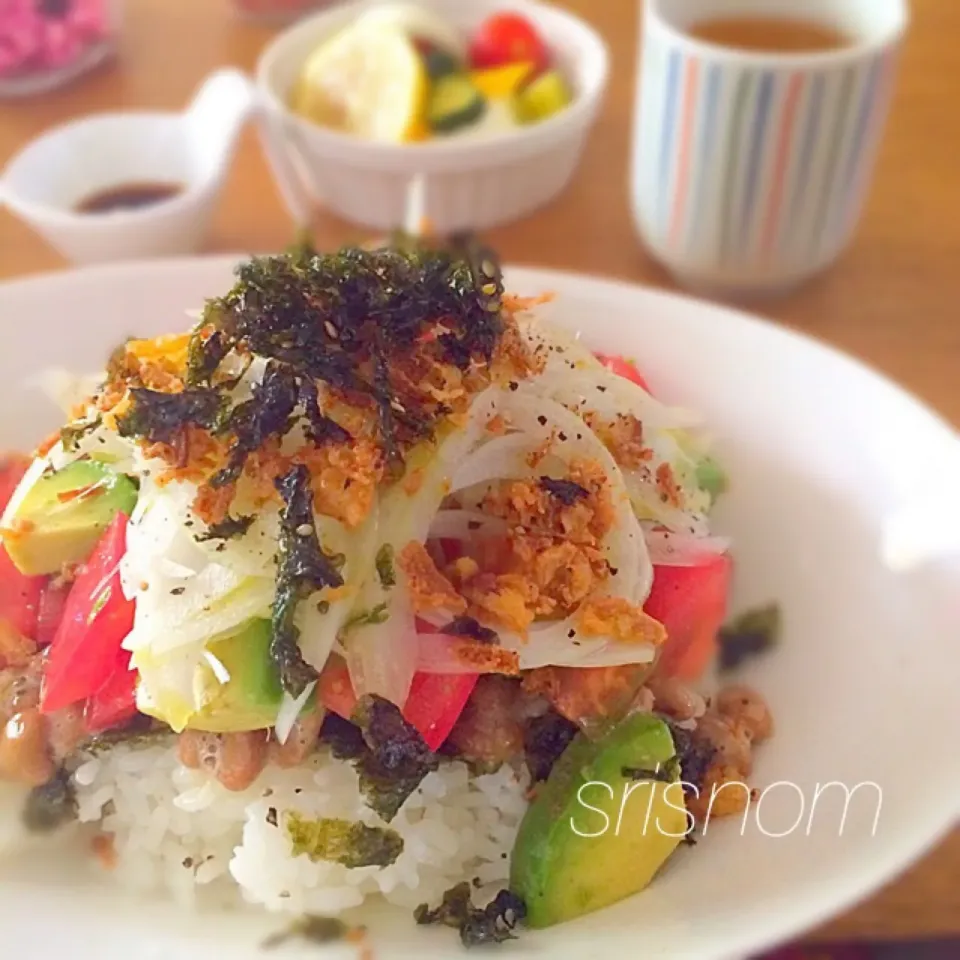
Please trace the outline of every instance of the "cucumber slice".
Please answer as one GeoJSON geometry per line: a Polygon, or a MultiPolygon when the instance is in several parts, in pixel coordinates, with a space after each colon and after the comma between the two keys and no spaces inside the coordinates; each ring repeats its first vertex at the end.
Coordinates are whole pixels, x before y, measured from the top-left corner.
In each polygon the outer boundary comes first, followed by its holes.
{"type": "Polygon", "coordinates": [[[427,73],[431,80],[436,81],[443,77],[458,73],[462,68],[460,63],[455,56],[443,49],[431,47],[423,56],[424,65],[427,73]]]}
{"type": "Polygon", "coordinates": [[[432,130],[438,133],[449,133],[474,123],[482,117],[486,109],[486,102],[469,78],[462,74],[452,74],[438,79],[434,84],[428,110],[428,123],[432,130]]]}

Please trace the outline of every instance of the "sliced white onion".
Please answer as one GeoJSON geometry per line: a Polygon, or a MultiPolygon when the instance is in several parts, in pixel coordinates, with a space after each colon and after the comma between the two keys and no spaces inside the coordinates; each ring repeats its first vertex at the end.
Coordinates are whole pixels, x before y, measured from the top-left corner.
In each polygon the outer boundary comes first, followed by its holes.
{"type": "Polygon", "coordinates": [[[694,565],[706,555],[721,555],[729,552],[732,542],[728,537],[702,537],[660,530],[645,530],[644,535],[652,562],[657,565],[684,566],[694,565]]]}
{"type": "Polygon", "coordinates": [[[429,530],[429,538],[443,538],[463,540],[476,536],[502,533],[507,530],[507,523],[500,518],[488,515],[476,510],[449,510],[440,510],[435,516],[429,530]]]}
{"type": "Polygon", "coordinates": [[[278,712],[274,727],[276,738],[281,745],[285,744],[302,710],[313,691],[316,685],[315,681],[307,685],[301,694],[295,698],[284,692],[278,712]]]}
{"type": "Polygon", "coordinates": [[[486,669],[481,665],[466,659],[461,656],[464,645],[478,642],[439,633],[417,634],[419,649],[417,669],[424,672],[448,675],[455,675],[497,672],[493,669],[486,669]]]}

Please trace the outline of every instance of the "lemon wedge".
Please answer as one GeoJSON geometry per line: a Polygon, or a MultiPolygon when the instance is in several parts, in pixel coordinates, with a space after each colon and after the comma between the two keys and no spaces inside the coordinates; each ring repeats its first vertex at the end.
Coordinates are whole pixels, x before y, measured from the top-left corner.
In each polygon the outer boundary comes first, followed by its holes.
{"type": "Polygon", "coordinates": [[[306,61],[290,98],[291,110],[313,122],[372,140],[391,143],[407,142],[422,137],[429,82],[424,65],[413,44],[404,32],[387,25],[359,23],[347,28],[318,47],[306,61]]]}

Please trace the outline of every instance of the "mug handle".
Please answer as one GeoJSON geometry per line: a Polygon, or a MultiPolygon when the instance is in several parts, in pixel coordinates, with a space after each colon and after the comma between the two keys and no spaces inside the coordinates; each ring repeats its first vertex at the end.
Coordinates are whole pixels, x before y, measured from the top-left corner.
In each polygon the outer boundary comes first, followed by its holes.
{"type": "Polygon", "coordinates": [[[255,116],[262,146],[282,198],[288,210],[298,227],[309,227],[317,206],[301,169],[306,162],[299,147],[287,130],[284,118],[267,102],[264,96],[258,102],[255,116]]]}

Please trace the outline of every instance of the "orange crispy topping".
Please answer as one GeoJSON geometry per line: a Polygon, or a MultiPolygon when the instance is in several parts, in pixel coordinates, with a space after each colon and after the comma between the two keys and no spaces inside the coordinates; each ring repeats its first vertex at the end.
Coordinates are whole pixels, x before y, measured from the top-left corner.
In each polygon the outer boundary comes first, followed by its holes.
{"type": "Polygon", "coordinates": [[[108,870],[114,869],[117,863],[117,855],[113,836],[108,834],[98,833],[91,839],[91,846],[93,854],[104,868],[108,870]]]}
{"type": "Polygon", "coordinates": [[[662,501],[676,507],[682,506],[681,492],[671,466],[667,463],[661,463],[656,469],[656,486],[662,501]]]}
{"type": "Polygon", "coordinates": [[[563,716],[577,724],[601,718],[621,716],[635,696],[647,670],[646,665],[627,664],[622,666],[579,668],[550,666],[533,669],[525,674],[522,687],[529,693],[542,696],[563,716]]]}
{"type": "Polygon", "coordinates": [[[631,643],[643,643],[659,646],[666,641],[666,631],[663,625],[644,612],[641,608],[620,597],[594,597],[586,601],[578,610],[579,631],[585,636],[608,636],[621,641],[631,643]]]}
{"type": "Polygon", "coordinates": [[[515,676],[520,673],[518,653],[506,649],[496,644],[489,644],[466,640],[456,640],[450,645],[455,657],[478,673],[492,673],[515,676]]]}
{"type": "Polygon", "coordinates": [[[407,575],[414,611],[419,613],[434,610],[444,610],[456,614],[465,613],[467,605],[463,597],[458,594],[452,584],[437,568],[424,546],[416,541],[411,541],[401,550],[397,559],[400,569],[407,575]]]}
{"type": "Polygon", "coordinates": [[[635,469],[650,461],[653,456],[653,450],[643,444],[643,427],[641,421],[632,415],[621,414],[611,421],[604,420],[589,411],[583,418],[602,441],[619,465],[628,469],[635,469]]]}
{"type": "Polygon", "coordinates": [[[37,649],[36,643],[29,638],[24,636],[5,619],[0,618],[0,669],[23,667],[29,664],[37,649]]]}

